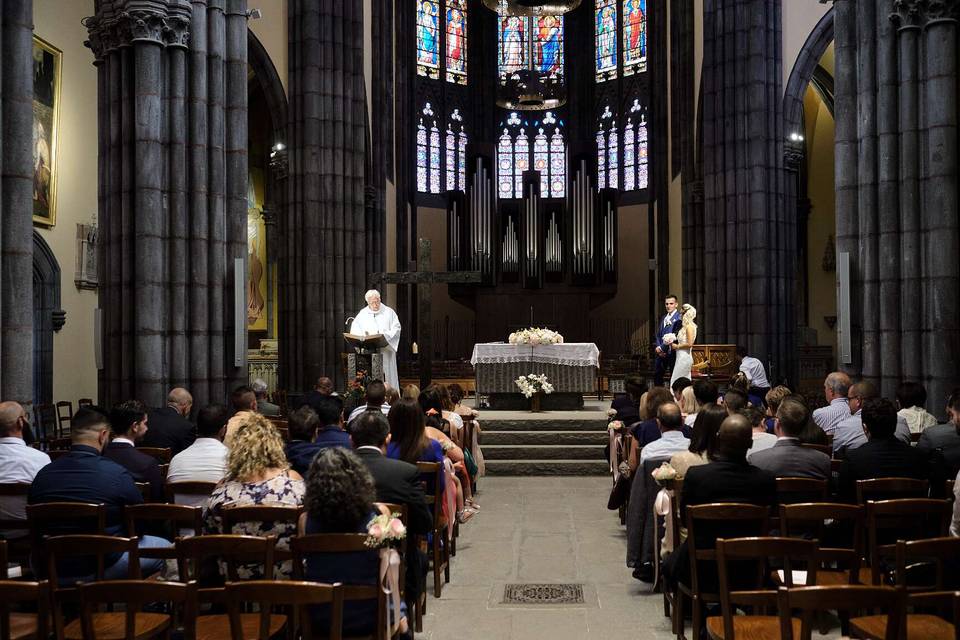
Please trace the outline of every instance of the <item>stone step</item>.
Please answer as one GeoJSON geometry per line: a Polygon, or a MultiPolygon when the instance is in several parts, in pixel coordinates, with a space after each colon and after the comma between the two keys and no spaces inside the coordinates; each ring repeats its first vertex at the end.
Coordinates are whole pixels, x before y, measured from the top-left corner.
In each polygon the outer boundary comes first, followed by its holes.
{"type": "Polygon", "coordinates": [[[502,431],[488,432],[484,429],[481,439],[481,446],[495,445],[602,445],[608,442],[609,438],[607,431],[502,431]]]}
{"type": "Polygon", "coordinates": [[[592,461],[604,459],[604,447],[601,443],[596,445],[484,445],[482,449],[485,460],[527,460],[531,459],[548,460],[588,460],[592,461]]]}
{"type": "MultiPolygon", "coordinates": [[[[609,474],[608,463],[602,460],[595,461],[573,460],[494,460],[486,463],[486,474],[492,476],[601,476],[609,474]]],[[[482,478],[479,484],[482,488],[482,478]]]]}
{"type": "Polygon", "coordinates": [[[552,420],[548,419],[526,420],[496,419],[489,419],[481,415],[481,427],[484,432],[523,431],[606,431],[608,421],[591,419],[575,420],[552,420]]]}

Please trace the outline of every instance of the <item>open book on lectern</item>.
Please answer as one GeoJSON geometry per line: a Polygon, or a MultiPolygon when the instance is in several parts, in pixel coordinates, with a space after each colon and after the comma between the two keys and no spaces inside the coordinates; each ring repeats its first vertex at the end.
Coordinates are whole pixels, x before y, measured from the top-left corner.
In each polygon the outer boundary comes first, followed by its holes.
{"type": "Polygon", "coordinates": [[[349,333],[343,333],[343,337],[348,344],[356,349],[367,350],[376,350],[388,346],[388,343],[382,334],[374,334],[363,336],[356,335],[349,333]]]}

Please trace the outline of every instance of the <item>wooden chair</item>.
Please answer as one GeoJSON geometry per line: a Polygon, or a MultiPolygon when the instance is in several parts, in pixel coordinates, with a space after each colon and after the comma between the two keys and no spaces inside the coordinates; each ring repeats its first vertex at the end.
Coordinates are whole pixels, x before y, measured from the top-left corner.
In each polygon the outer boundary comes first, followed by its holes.
{"type": "Polygon", "coordinates": [[[788,477],[776,477],[778,503],[783,504],[790,504],[814,502],[827,502],[829,485],[827,481],[810,478],[788,477]]]}
{"type": "MultiPolygon", "coordinates": [[[[378,553],[365,545],[366,534],[310,534],[296,537],[291,540],[291,547],[294,558],[294,577],[297,581],[306,579],[305,574],[306,563],[309,556],[319,554],[361,554],[378,553]]],[[[380,638],[385,625],[385,618],[389,615],[386,595],[380,587],[379,576],[376,575],[372,584],[354,584],[344,583],[342,597],[344,602],[376,601],[376,618],[374,622],[374,632],[371,637],[375,639],[380,638]]]]}
{"type": "Polygon", "coordinates": [[[48,454],[53,451],[70,451],[72,444],[72,439],[69,437],[62,437],[50,438],[47,442],[48,454]]]}
{"type": "MultiPolygon", "coordinates": [[[[7,555],[23,565],[29,564],[30,546],[30,540],[27,534],[28,525],[26,519],[21,520],[11,518],[7,519],[0,519],[0,542],[5,541],[7,555]]],[[[16,502],[20,502],[25,506],[31,483],[0,483],[0,497],[7,501],[8,509],[16,502]]],[[[0,568],[5,571],[5,563],[0,568]]]]}
{"type": "MultiPolygon", "coordinates": [[[[124,515],[127,533],[132,536],[142,535],[148,526],[164,530],[164,537],[171,540],[183,535],[185,530],[189,530],[191,535],[202,535],[202,508],[192,505],[154,504],[129,505],[124,508],[124,515]]],[[[175,547],[172,543],[169,548],[152,548],[140,550],[140,557],[176,560],[177,556],[175,547]]]]}
{"type": "Polygon", "coordinates": [[[927,498],[929,486],[928,481],[910,478],[892,477],[856,480],[856,494],[858,504],[864,504],[870,500],[884,500],[902,498],[927,498]]]}
{"type": "MultiPolygon", "coordinates": [[[[2,579],[0,583],[0,638],[7,640],[46,640],[49,636],[50,603],[49,585],[47,581],[33,582],[17,581],[2,579]],[[36,606],[36,613],[27,613],[11,610],[11,605],[25,605],[29,607],[36,606]]],[[[6,562],[1,565],[6,572],[6,562]]]]}
{"type": "Polygon", "coordinates": [[[158,466],[160,473],[161,481],[165,483],[169,470],[169,463],[165,463],[163,464],[159,464],[158,466]]]}
{"type": "MultiPolygon", "coordinates": [[[[675,617],[679,599],[684,595],[677,589],[669,590],[663,577],[662,562],[662,540],[665,533],[666,522],[661,526],[660,519],[657,517],[656,545],[654,558],[655,562],[656,578],[655,587],[659,585],[663,595],[664,616],[671,618],[674,633],[682,636],[682,629],[678,630],[678,622],[675,617]]],[[[677,549],[685,536],[685,532],[679,506],[682,498],[683,477],[680,476],[664,485],[673,491],[673,496],[671,500],[671,512],[669,516],[674,532],[674,539],[675,549],[677,549]]],[[[679,624],[683,624],[681,619],[679,624]]]]}
{"type": "Polygon", "coordinates": [[[35,434],[38,440],[45,442],[52,438],[60,437],[56,409],[53,404],[39,404],[34,406],[34,414],[35,418],[33,424],[36,430],[35,434]]]}
{"type": "Polygon", "coordinates": [[[59,436],[65,433],[69,433],[69,425],[71,424],[73,416],[73,411],[72,402],[68,401],[58,401],[55,406],[56,408],[58,427],[57,431],[59,436]]]}
{"type": "Polygon", "coordinates": [[[945,495],[947,499],[951,500],[955,500],[955,479],[949,479],[945,481],[945,495]]]}
{"type": "Polygon", "coordinates": [[[104,535],[106,526],[106,506],[101,504],[66,502],[50,502],[41,504],[27,505],[25,509],[30,539],[36,553],[33,562],[34,567],[43,566],[41,552],[45,536],[54,533],[83,533],[97,535],[104,535]]]}
{"type": "Polygon", "coordinates": [[[95,581],[103,581],[107,567],[106,558],[111,555],[127,553],[128,566],[127,579],[137,580],[141,578],[137,538],[125,538],[106,535],[64,535],[47,538],[44,547],[47,561],[46,566],[52,593],[54,628],[57,640],[88,640],[83,634],[81,619],[76,619],[67,624],[65,620],[64,605],[77,602],[79,598],[78,586],[68,586],[73,580],[84,576],[60,576],[58,567],[65,558],[95,557],[95,569],[92,576],[95,581]]]}
{"type": "MultiPolygon", "coordinates": [[[[223,522],[223,528],[226,533],[234,533],[234,528],[241,523],[249,522],[272,523],[280,522],[292,524],[295,532],[301,513],[304,511],[302,506],[272,504],[250,505],[239,505],[234,502],[223,505],[220,511],[223,522]]],[[[289,550],[277,547],[274,552],[277,562],[289,561],[293,556],[289,550]]]]}
{"type": "Polygon", "coordinates": [[[799,637],[803,640],[810,640],[812,635],[812,613],[833,610],[847,613],[880,607],[888,613],[888,623],[883,635],[884,640],[898,640],[903,604],[902,592],[892,587],[853,585],[821,586],[789,588],[781,587],[778,592],[778,605],[781,624],[781,637],[785,640],[793,640],[795,636],[791,614],[799,609],[802,625],[799,637]]]}
{"type": "Polygon", "coordinates": [[[151,486],[149,482],[134,482],[135,485],[140,493],[142,497],[144,502],[151,502],[151,486]]]}
{"type": "MultiPolygon", "coordinates": [[[[931,607],[948,610],[952,623],[939,616],[922,613],[910,613],[905,615],[906,639],[927,640],[949,639],[956,640],[959,634],[957,625],[960,621],[960,593],[944,590],[944,566],[960,557],[960,538],[947,537],[913,541],[898,541],[896,551],[896,585],[908,592],[907,604],[919,609],[931,607]],[[919,566],[926,567],[933,565],[933,581],[919,586],[912,584],[911,576],[919,566]]],[[[874,615],[850,620],[851,629],[861,638],[881,638],[886,625],[886,616],[874,615]]]]}
{"type": "MultiPolygon", "coordinates": [[[[704,603],[720,601],[719,593],[705,591],[701,584],[703,576],[701,563],[716,563],[716,548],[700,549],[696,543],[696,531],[698,527],[711,526],[717,533],[717,538],[728,538],[750,536],[762,536],[766,534],[768,521],[768,507],[739,503],[715,503],[687,507],[687,544],[690,567],[690,583],[686,584],[681,580],[678,585],[681,592],[690,598],[692,605],[692,614],[693,640],[698,640],[703,623],[703,615],[704,603]]],[[[683,636],[683,600],[678,596],[674,614],[679,630],[679,636],[683,636]]]]}
{"type": "MultiPolygon", "coordinates": [[[[709,636],[714,640],[732,640],[742,638],[779,640],[780,630],[780,619],[774,615],[736,615],[736,608],[747,607],[769,609],[775,608],[777,603],[777,589],[765,588],[771,568],[770,559],[778,560],[783,569],[783,582],[789,587],[793,587],[794,561],[799,561],[805,569],[804,584],[811,585],[816,584],[817,552],[817,541],[778,537],[749,538],[718,539],[716,547],[722,617],[707,617],[706,626],[709,636]],[[740,579],[737,588],[732,588],[731,577],[745,578],[745,561],[752,563],[755,569],[752,584],[740,579]],[[731,561],[736,563],[732,568],[731,561]]],[[[791,624],[795,634],[799,634],[801,626],[799,619],[793,618],[791,624]]]]}
{"type": "Polygon", "coordinates": [[[84,640],[110,639],[143,640],[159,636],[168,638],[175,627],[175,610],[179,609],[181,623],[184,629],[183,637],[192,640],[196,623],[197,589],[196,582],[180,583],[149,580],[111,580],[79,585],[80,623],[84,640]],[[169,603],[171,613],[142,612],[144,604],[169,603]],[[122,612],[100,611],[101,607],[117,605],[124,604],[126,609],[122,612]]]}
{"type": "Polygon", "coordinates": [[[292,620],[292,629],[288,629],[288,637],[301,637],[306,640],[323,637],[332,640],[340,640],[342,636],[343,603],[345,598],[344,589],[339,583],[331,585],[300,581],[260,580],[244,582],[231,582],[226,585],[231,634],[232,640],[244,640],[253,636],[260,640],[268,640],[271,635],[273,608],[278,606],[291,607],[292,613],[291,617],[283,616],[286,620],[292,620]],[[330,624],[325,634],[316,634],[308,607],[317,604],[330,604],[330,624]],[[240,606],[245,603],[256,603],[259,609],[259,622],[255,636],[248,635],[249,628],[244,624],[240,606]]]}
{"type": "Polygon", "coordinates": [[[819,558],[821,564],[817,572],[817,584],[821,586],[832,586],[870,582],[870,568],[861,569],[864,515],[864,507],[837,503],[806,503],[780,506],[780,519],[781,535],[791,537],[801,536],[820,541],[819,558]],[[836,546],[844,540],[848,541],[845,546],[836,546]],[[833,546],[825,546],[827,539],[833,546]]]}
{"type": "Polygon", "coordinates": [[[141,453],[154,457],[160,464],[169,464],[171,457],[171,448],[147,447],[143,447],[139,446],[135,449],[141,453]]]}
{"type": "Polygon", "coordinates": [[[78,400],[78,409],[86,406],[90,406],[94,405],[94,401],[92,399],[88,398],[82,398],[78,400]]]}
{"type": "Polygon", "coordinates": [[[177,504],[185,504],[194,505],[199,504],[206,500],[212,493],[217,486],[217,482],[187,481],[179,482],[166,482],[164,486],[165,495],[167,502],[177,504]]]}
{"type": "MultiPolygon", "coordinates": [[[[205,535],[187,538],[177,538],[176,545],[178,572],[181,580],[196,580],[200,583],[196,598],[200,604],[211,604],[223,608],[227,602],[226,587],[220,584],[206,584],[200,582],[202,569],[208,560],[219,560],[229,582],[240,582],[239,569],[245,565],[254,564],[262,568],[263,579],[272,580],[274,572],[274,550],[276,542],[276,536],[205,535]]],[[[198,640],[214,640],[228,637],[230,633],[230,617],[224,613],[214,613],[207,615],[201,615],[197,618],[195,635],[198,640]]],[[[240,614],[243,638],[258,637],[260,625],[259,614],[240,614]]],[[[270,616],[269,637],[277,633],[286,625],[286,616],[270,616]]]]}
{"type": "Polygon", "coordinates": [[[879,501],[868,501],[866,507],[868,557],[870,563],[872,584],[877,585],[883,584],[887,569],[884,564],[888,559],[895,557],[897,540],[917,540],[947,536],[952,512],[951,505],[947,500],[922,498],[903,498],[879,501]]]}
{"type": "Polygon", "coordinates": [[[417,467],[422,477],[432,475],[434,479],[434,489],[431,495],[428,486],[424,483],[425,498],[432,511],[433,517],[430,545],[431,562],[434,579],[434,594],[437,598],[441,597],[443,583],[450,581],[450,566],[449,543],[446,524],[442,517],[442,499],[441,488],[444,482],[442,465],[440,463],[418,462],[417,467]]]}

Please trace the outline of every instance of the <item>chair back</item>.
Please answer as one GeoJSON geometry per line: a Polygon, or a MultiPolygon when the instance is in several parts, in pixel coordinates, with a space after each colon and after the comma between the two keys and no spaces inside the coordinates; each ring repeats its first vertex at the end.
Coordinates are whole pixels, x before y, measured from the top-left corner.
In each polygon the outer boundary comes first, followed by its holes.
{"type": "Polygon", "coordinates": [[[856,584],[861,562],[864,519],[864,507],[856,505],[823,502],[780,505],[780,519],[781,535],[788,537],[795,537],[799,536],[820,541],[818,556],[822,564],[837,564],[840,568],[849,572],[850,584],[856,584]],[[824,546],[828,539],[832,546],[824,546]],[[845,541],[845,546],[837,546],[845,541]]]}
{"type": "Polygon", "coordinates": [[[69,427],[72,421],[73,415],[73,411],[72,402],[68,401],[59,401],[55,404],[58,423],[58,434],[68,433],[69,429],[64,427],[69,427]]]}
{"type": "Polygon", "coordinates": [[[137,446],[136,450],[141,453],[148,455],[156,459],[159,464],[168,464],[171,459],[171,448],[149,447],[137,446]]]}
{"type": "Polygon", "coordinates": [[[695,594],[700,592],[700,579],[698,565],[703,561],[713,562],[716,558],[716,546],[701,548],[697,542],[697,529],[702,534],[709,529],[712,538],[732,538],[748,536],[762,536],[766,534],[768,522],[768,507],[742,503],[714,503],[687,507],[686,517],[687,521],[687,542],[690,559],[691,588],[695,594]]]}
{"type": "Polygon", "coordinates": [[[293,615],[288,618],[288,626],[292,621],[293,628],[288,630],[288,637],[298,637],[297,630],[303,639],[326,638],[330,640],[341,640],[344,594],[341,584],[325,584],[301,581],[277,580],[258,580],[254,581],[227,583],[226,588],[232,640],[247,640],[241,620],[241,605],[248,603],[257,603],[259,611],[259,620],[257,640],[270,640],[270,617],[275,606],[292,607],[293,615]],[[317,633],[313,626],[309,605],[330,604],[330,625],[326,632],[317,633]]]}
{"type": "Polygon", "coordinates": [[[812,635],[813,613],[831,610],[845,613],[878,608],[887,614],[887,625],[883,640],[895,640],[899,637],[901,617],[903,613],[903,600],[902,593],[893,587],[879,586],[843,585],[839,586],[812,586],[791,588],[781,587],[778,592],[778,605],[782,640],[793,640],[793,627],[791,618],[794,611],[799,611],[802,620],[801,635],[802,640],[810,640],[812,635]]]}
{"type": "MultiPolygon", "coordinates": [[[[224,531],[228,533],[234,533],[234,528],[241,523],[255,522],[263,523],[264,529],[268,530],[272,528],[273,523],[287,523],[292,524],[295,530],[303,510],[302,506],[274,504],[246,505],[239,505],[235,503],[229,503],[222,506],[220,513],[223,520],[224,531]]],[[[276,548],[275,553],[276,561],[286,561],[292,557],[288,549],[276,548]]]]}
{"type": "Polygon", "coordinates": [[[82,398],[78,400],[78,409],[87,406],[92,406],[94,403],[92,399],[88,398],[82,398]]]}
{"type": "MultiPolygon", "coordinates": [[[[13,506],[18,503],[26,506],[26,501],[31,485],[30,483],[0,483],[0,498],[6,505],[8,510],[13,506]]],[[[26,520],[21,520],[13,518],[0,518],[0,538],[5,537],[3,532],[22,531],[27,528],[26,520]]]]}
{"type": "Polygon", "coordinates": [[[422,479],[433,476],[434,480],[432,494],[429,485],[424,479],[423,485],[426,501],[432,512],[434,521],[433,528],[435,531],[441,528],[442,514],[442,495],[441,490],[443,481],[442,466],[440,463],[425,462],[417,462],[416,465],[422,479]]]}
{"type": "MultiPolygon", "coordinates": [[[[95,640],[100,634],[115,638],[116,630],[112,629],[101,634],[94,614],[103,606],[125,604],[123,635],[124,640],[137,640],[140,636],[137,627],[137,615],[146,604],[169,603],[172,611],[179,610],[183,631],[183,637],[187,640],[193,640],[195,634],[197,610],[197,583],[193,581],[187,583],[163,582],[152,580],[110,580],[80,585],[79,590],[81,629],[85,640],[95,640]]],[[[164,631],[167,638],[174,625],[172,615],[167,615],[166,623],[158,625],[157,632],[164,631]]]]}
{"type": "Polygon", "coordinates": [[[60,437],[56,408],[53,404],[39,404],[34,406],[34,425],[36,429],[36,436],[38,440],[45,441],[51,438],[60,437]]]}
{"type": "MultiPolygon", "coordinates": [[[[166,504],[141,504],[125,506],[124,513],[127,533],[132,536],[143,535],[148,527],[155,529],[163,529],[164,536],[171,541],[189,529],[192,535],[202,535],[202,509],[197,506],[166,504]]],[[[146,558],[155,558],[176,560],[177,556],[175,548],[172,544],[169,548],[149,548],[140,550],[140,556],[146,558]]]]}
{"type": "Polygon", "coordinates": [[[941,591],[945,589],[944,570],[951,571],[951,566],[960,556],[960,538],[952,537],[939,537],[912,541],[899,540],[896,545],[896,584],[911,593],[941,591]],[[932,581],[917,585],[915,579],[920,569],[927,569],[933,567],[932,577],[929,571],[922,571],[923,578],[933,577],[932,581]]]}
{"type": "Polygon", "coordinates": [[[276,536],[265,537],[223,534],[177,538],[175,545],[180,580],[196,580],[201,581],[198,597],[201,602],[224,602],[224,588],[219,586],[207,587],[202,585],[202,568],[207,560],[219,560],[226,573],[226,579],[231,582],[240,580],[238,569],[244,565],[255,564],[263,567],[263,574],[267,580],[271,580],[274,572],[274,550],[276,542],[276,536]]]}
{"type": "Polygon", "coordinates": [[[826,502],[828,498],[828,481],[810,478],[790,477],[776,477],[778,500],[780,504],[788,504],[818,502],[826,502]]]}
{"type": "Polygon", "coordinates": [[[66,502],[51,502],[38,504],[27,505],[25,509],[31,543],[34,547],[33,567],[43,566],[41,555],[45,536],[52,534],[85,534],[104,535],[106,527],[106,506],[101,504],[66,502]]]}
{"type": "Polygon", "coordinates": [[[947,536],[952,509],[949,501],[941,499],[917,498],[898,499],[866,502],[866,511],[868,553],[874,585],[879,585],[883,576],[883,560],[896,556],[896,543],[900,540],[917,540],[947,536]]]}
{"type": "MultiPolygon", "coordinates": [[[[30,635],[19,635],[18,637],[28,637],[40,640],[46,640],[49,635],[50,603],[49,583],[46,581],[34,582],[18,581],[2,579],[0,583],[0,638],[6,640],[13,637],[11,621],[11,605],[21,604],[36,607],[36,622],[35,627],[30,635]]],[[[7,564],[3,563],[3,568],[5,573],[7,564]]]]}
{"type": "Polygon", "coordinates": [[[184,504],[193,504],[201,502],[210,496],[217,486],[217,482],[187,481],[179,482],[167,482],[164,486],[165,497],[169,503],[184,504]],[[181,496],[186,497],[186,499],[181,498],[181,496]]]}
{"type": "Polygon", "coordinates": [[[798,561],[807,573],[803,576],[805,585],[816,585],[817,553],[817,541],[779,537],[747,537],[749,538],[717,539],[716,550],[719,575],[720,596],[725,638],[735,638],[733,617],[736,613],[736,606],[765,607],[776,607],[777,590],[764,587],[768,584],[768,577],[773,566],[782,567],[783,583],[792,588],[795,566],[798,561]],[[748,563],[753,565],[753,580],[749,580],[748,563]],[[731,580],[736,575],[736,586],[731,580]]]}
{"type": "Polygon", "coordinates": [[[58,451],[70,451],[72,444],[72,438],[68,436],[66,437],[62,437],[48,438],[47,443],[48,453],[58,451]]]}
{"type": "Polygon", "coordinates": [[[861,480],[856,480],[856,494],[858,504],[864,504],[870,500],[883,500],[903,498],[925,498],[928,494],[928,481],[911,478],[895,477],[886,477],[861,480]]]}

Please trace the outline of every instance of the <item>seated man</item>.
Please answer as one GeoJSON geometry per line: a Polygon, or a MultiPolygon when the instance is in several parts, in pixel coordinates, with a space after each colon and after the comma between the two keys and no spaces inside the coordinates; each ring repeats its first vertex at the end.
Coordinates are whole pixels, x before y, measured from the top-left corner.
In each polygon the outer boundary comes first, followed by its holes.
{"type": "Polygon", "coordinates": [[[727,390],[723,397],[723,403],[729,415],[734,415],[739,414],[742,410],[748,406],[748,395],[741,390],[732,388],[727,390]]]}
{"type": "Polygon", "coordinates": [[[889,400],[873,396],[864,400],[860,411],[866,443],[854,449],[849,449],[840,473],[840,495],[853,502],[856,498],[856,480],[887,477],[904,477],[943,482],[941,465],[931,463],[931,457],[896,438],[897,420],[897,409],[889,400]]]}
{"type": "Polygon", "coordinates": [[[192,444],[196,436],[194,426],[190,423],[189,418],[193,404],[193,397],[186,389],[177,387],[171,390],[167,397],[167,406],[151,410],[149,414],[149,430],[141,442],[141,446],[145,446],[171,449],[171,455],[175,455],[182,451],[192,444]]]}
{"type": "Polygon", "coordinates": [[[168,482],[218,482],[226,475],[226,458],[228,451],[222,442],[230,412],[224,405],[214,404],[203,408],[197,416],[197,438],[194,444],[172,458],[166,480],[168,482]]]}
{"type": "Polygon", "coordinates": [[[251,387],[244,385],[235,388],[231,394],[231,404],[234,414],[228,422],[223,442],[229,450],[233,436],[238,428],[244,421],[246,412],[258,413],[258,407],[256,395],[251,387]]]}
{"type": "MultiPolygon", "coordinates": [[[[39,471],[51,462],[47,454],[27,446],[23,438],[24,430],[29,427],[29,420],[25,411],[18,402],[2,402],[0,406],[0,483],[6,484],[21,483],[31,484],[39,471]]],[[[25,496],[0,496],[0,519],[6,520],[25,521],[25,496]]],[[[21,531],[7,530],[4,535],[8,538],[22,537],[27,533],[25,529],[21,531]]]]}
{"type": "MultiPolygon", "coordinates": [[[[143,499],[134,482],[133,477],[128,470],[101,454],[109,438],[110,422],[108,416],[97,407],[83,407],[75,414],[71,422],[72,447],[69,453],[50,463],[38,472],[30,488],[27,504],[38,504],[52,502],[73,502],[102,504],[106,505],[106,531],[107,535],[122,536],[126,534],[123,522],[123,506],[143,503],[143,499]]],[[[111,563],[104,574],[106,579],[127,579],[127,559],[125,554],[111,563]]],[[[169,541],[143,534],[138,541],[141,548],[170,547],[169,541]]],[[[163,562],[156,559],[140,559],[142,575],[147,576],[161,569],[163,562]]],[[[75,571],[65,575],[84,576],[93,573],[93,566],[88,562],[74,565],[75,571]]],[[[42,532],[47,535],[78,532],[66,523],[63,528],[42,532]]]]}
{"type": "Polygon", "coordinates": [[[357,407],[352,411],[346,421],[348,425],[359,415],[365,411],[370,410],[379,410],[386,416],[389,412],[391,406],[385,403],[386,393],[385,385],[382,381],[374,380],[368,383],[366,389],[365,404],[357,407]]]}
{"type": "Polygon", "coordinates": [[[752,456],[761,451],[768,449],[776,444],[778,438],[773,434],[767,432],[766,425],[764,421],[764,414],[761,409],[755,406],[748,406],[739,412],[749,420],[753,428],[752,437],[752,445],[750,450],[747,455],[747,460],[752,462],[752,456]]]}
{"type": "Polygon", "coordinates": [[[267,385],[265,381],[259,378],[254,380],[251,386],[256,398],[258,412],[267,417],[276,417],[280,415],[280,408],[277,404],[272,403],[267,400],[267,385]]]}
{"type": "MultiPolygon", "coordinates": [[[[390,428],[386,418],[380,412],[368,412],[359,416],[353,424],[350,438],[358,455],[371,473],[376,487],[377,501],[405,505],[407,509],[407,528],[410,536],[425,535],[432,529],[433,517],[426,502],[417,467],[409,463],[386,457],[387,445],[390,439],[390,428]]],[[[408,544],[406,586],[409,593],[414,596],[421,591],[423,578],[427,570],[427,559],[414,545],[408,544]],[[415,552],[415,556],[410,555],[411,550],[415,552]]]]}
{"type": "Polygon", "coordinates": [[[829,480],[831,476],[830,456],[820,451],[801,446],[800,436],[809,420],[809,412],[805,404],[796,396],[787,396],[777,402],[778,406],[775,429],[776,442],[772,447],[747,455],[749,463],[772,474],[776,477],[800,477],[829,480]]]}
{"type": "Polygon", "coordinates": [[[319,419],[319,428],[314,441],[322,448],[333,446],[351,449],[350,439],[343,427],[343,402],[338,396],[329,396],[316,403],[317,415],[319,419]]]}
{"type": "MultiPolygon", "coordinates": [[[[687,506],[725,502],[771,505],[776,501],[776,483],[773,474],[750,465],[745,458],[752,442],[751,425],[744,416],[738,414],[727,417],[720,426],[716,442],[716,452],[708,464],[691,467],[685,476],[681,501],[681,512],[685,512],[687,506]]],[[[664,560],[663,568],[665,576],[671,585],[679,581],[689,584],[690,569],[688,543],[684,542],[664,560]]],[[[697,530],[697,548],[707,549],[715,547],[718,532],[706,526],[697,530]]],[[[711,577],[705,575],[701,587],[715,588],[715,571],[711,577]]]]}
{"type": "Polygon", "coordinates": [[[833,435],[838,425],[850,417],[852,412],[848,405],[848,394],[851,384],[851,380],[847,373],[837,371],[830,374],[825,378],[823,390],[829,406],[819,408],[813,411],[813,421],[828,435],[833,435]]]}
{"type": "Polygon", "coordinates": [[[960,473],[960,388],[955,388],[947,400],[946,410],[948,417],[947,423],[924,429],[917,444],[917,449],[929,453],[939,450],[943,456],[949,477],[953,477],[960,473]]]}
{"type": "Polygon", "coordinates": [[[140,441],[148,430],[148,416],[146,406],[138,400],[128,400],[115,406],[110,415],[111,427],[114,436],[112,441],[103,449],[103,455],[124,467],[130,472],[136,482],[149,482],[151,499],[157,502],[164,502],[163,482],[157,458],[136,450],[136,443],[140,441]]]}
{"type": "Polygon", "coordinates": [[[317,401],[317,407],[324,413],[318,414],[312,407],[303,406],[292,413],[288,419],[290,441],[285,448],[285,452],[292,469],[305,476],[305,475],[317,453],[322,449],[333,446],[344,448],[351,448],[349,436],[341,427],[342,410],[338,397],[326,397],[317,401]]]}
{"type": "Polygon", "coordinates": [[[647,460],[661,458],[669,458],[676,453],[687,450],[691,442],[683,433],[684,424],[679,405],[669,402],[661,405],[658,410],[656,420],[662,437],[646,445],[640,450],[640,469],[647,460]]]}
{"type": "MultiPolygon", "coordinates": [[[[864,445],[867,441],[861,418],[863,404],[868,400],[879,396],[876,387],[871,383],[863,381],[850,386],[848,390],[848,405],[851,415],[838,424],[834,432],[833,449],[834,457],[839,459],[845,456],[846,452],[864,445]]],[[[896,415],[895,436],[906,444],[910,444],[911,440],[910,432],[906,420],[896,415]]]]}

